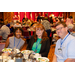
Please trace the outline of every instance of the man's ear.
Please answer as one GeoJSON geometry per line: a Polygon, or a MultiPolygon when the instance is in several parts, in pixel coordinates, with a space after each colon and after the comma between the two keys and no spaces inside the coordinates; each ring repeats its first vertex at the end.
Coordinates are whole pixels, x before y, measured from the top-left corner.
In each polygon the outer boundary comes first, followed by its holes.
{"type": "Polygon", "coordinates": [[[68,31],[68,27],[65,27],[66,31],[68,31]]]}

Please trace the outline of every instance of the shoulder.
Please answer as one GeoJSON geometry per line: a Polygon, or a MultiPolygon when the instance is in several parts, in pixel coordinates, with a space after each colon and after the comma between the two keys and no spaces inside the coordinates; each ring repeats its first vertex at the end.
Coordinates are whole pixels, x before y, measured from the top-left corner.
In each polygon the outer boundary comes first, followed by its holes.
{"type": "Polygon", "coordinates": [[[32,36],[31,37],[30,39],[34,39],[34,35],[32,36]]]}
{"type": "Polygon", "coordinates": [[[48,38],[43,41],[44,42],[50,42],[49,38],[48,38]]]}
{"type": "Polygon", "coordinates": [[[71,35],[69,35],[69,37],[67,39],[68,41],[75,40],[75,37],[71,35]]]}
{"type": "Polygon", "coordinates": [[[26,42],[22,39],[21,37],[21,41],[24,42],[26,42]]]}
{"type": "Polygon", "coordinates": [[[13,36],[11,37],[9,37],[9,39],[13,39],[15,37],[13,36]]]}
{"type": "Polygon", "coordinates": [[[10,37],[9,36],[9,40],[14,40],[14,36],[10,37]]]}

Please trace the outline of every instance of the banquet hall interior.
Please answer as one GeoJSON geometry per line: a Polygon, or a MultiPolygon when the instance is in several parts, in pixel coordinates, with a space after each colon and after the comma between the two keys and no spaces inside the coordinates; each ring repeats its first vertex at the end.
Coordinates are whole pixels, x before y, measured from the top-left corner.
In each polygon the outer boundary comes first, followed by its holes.
{"type": "MultiPolygon", "coordinates": [[[[74,26],[74,32],[75,30],[75,12],[0,12],[0,30],[1,28],[4,24],[5,23],[11,26],[9,27],[10,29],[10,33],[7,38],[13,36],[13,27],[15,23],[16,25],[17,20],[20,25],[21,25],[24,32],[23,33],[22,38],[25,42],[25,45],[22,49],[22,51],[27,49],[26,48],[29,42],[31,36],[35,34],[33,33],[36,32],[32,29],[31,28],[34,24],[38,23],[42,23],[40,22],[44,20],[42,19],[44,19],[50,22],[50,25],[51,31],[48,37],[49,37],[50,41],[50,50],[48,54],[48,57],[51,63],[52,61],[55,49],[56,43],[59,38],[57,34],[56,33],[56,29],[55,28],[56,22],[61,21],[66,22],[67,19],[70,15],[72,19],[72,23],[74,26]]],[[[6,41],[2,39],[2,36],[0,36],[0,51],[4,48],[5,44],[6,41]]]]}

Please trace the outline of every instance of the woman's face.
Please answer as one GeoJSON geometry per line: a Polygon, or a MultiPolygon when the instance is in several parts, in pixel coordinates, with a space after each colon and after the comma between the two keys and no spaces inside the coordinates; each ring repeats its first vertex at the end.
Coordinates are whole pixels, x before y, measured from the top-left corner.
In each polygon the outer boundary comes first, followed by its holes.
{"type": "Polygon", "coordinates": [[[45,30],[37,29],[36,27],[36,34],[38,37],[42,37],[42,35],[44,31],[45,30]]]}
{"type": "Polygon", "coordinates": [[[21,38],[22,33],[19,29],[17,30],[16,30],[15,34],[16,38],[19,38],[17,39],[21,38]]]}

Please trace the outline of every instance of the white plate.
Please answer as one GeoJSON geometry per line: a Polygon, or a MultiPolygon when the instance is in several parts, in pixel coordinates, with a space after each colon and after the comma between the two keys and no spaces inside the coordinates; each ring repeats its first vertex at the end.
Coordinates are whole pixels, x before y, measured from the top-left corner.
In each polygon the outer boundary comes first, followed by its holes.
{"type": "Polygon", "coordinates": [[[46,57],[39,57],[38,56],[37,61],[44,62],[49,62],[49,59],[46,57]]]}
{"type": "Polygon", "coordinates": [[[21,52],[21,53],[25,54],[29,54],[34,51],[28,50],[24,50],[22,51],[21,52]]]}
{"type": "Polygon", "coordinates": [[[21,51],[18,49],[16,49],[17,53],[19,53],[21,51]]]}
{"type": "Polygon", "coordinates": [[[13,50],[10,48],[5,48],[1,50],[3,51],[1,52],[9,52],[9,53],[13,50]]]}

